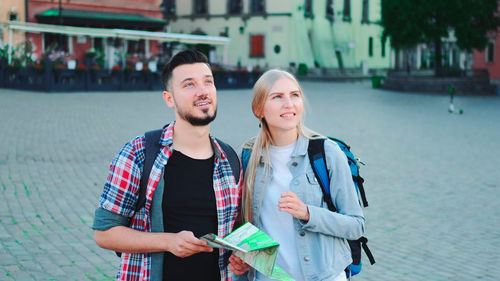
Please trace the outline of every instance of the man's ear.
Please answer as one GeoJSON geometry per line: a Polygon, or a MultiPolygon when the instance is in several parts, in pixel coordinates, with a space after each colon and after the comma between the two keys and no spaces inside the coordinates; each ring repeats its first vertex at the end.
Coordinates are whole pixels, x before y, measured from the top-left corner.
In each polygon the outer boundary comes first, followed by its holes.
{"type": "Polygon", "coordinates": [[[172,92],[167,91],[163,91],[163,98],[165,101],[168,107],[173,108],[174,108],[175,104],[174,99],[172,92]]]}

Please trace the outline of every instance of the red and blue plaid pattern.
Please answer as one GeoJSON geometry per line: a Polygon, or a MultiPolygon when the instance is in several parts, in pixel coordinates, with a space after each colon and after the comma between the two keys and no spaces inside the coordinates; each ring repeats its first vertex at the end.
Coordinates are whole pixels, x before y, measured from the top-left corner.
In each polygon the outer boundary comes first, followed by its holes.
{"type": "MultiPolygon", "coordinates": [[[[145,137],[141,136],[135,138],[125,145],[110,165],[110,171],[100,201],[100,207],[125,217],[131,218],[130,227],[142,231],[151,232],[151,222],[150,209],[155,189],[162,175],[162,169],[166,164],[173,151],[173,144],[174,123],[170,123],[163,131],[160,141],[162,148],[155,161],[150,174],[146,194],[146,202],[144,207],[135,213],[135,205],[138,199],[140,181],[145,154],[145,137]]],[[[228,160],[225,153],[215,139],[211,138],[220,152],[220,157],[214,157],[215,161],[213,177],[213,186],[217,205],[218,227],[218,236],[223,237],[230,233],[238,216],[238,205],[241,194],[242,173],[240,171],[240,182],[236,183],[228,160]]],[[[143,254],[135,254],[123,253],[121,259],[121,266],[116,280],[150,280],[151,272],[151,255],[147,253],[143,254]]],[[[219,265],[221,272],[221,280],[228,281],[232,280],[227,267],[229,252],[225,250],[220,250],[219,265]]]]}

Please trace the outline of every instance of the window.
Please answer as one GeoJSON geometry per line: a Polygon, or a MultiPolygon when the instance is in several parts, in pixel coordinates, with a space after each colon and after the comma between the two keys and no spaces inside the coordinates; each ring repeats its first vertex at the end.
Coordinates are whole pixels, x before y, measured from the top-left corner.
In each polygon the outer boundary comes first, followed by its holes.
{"type": "Polygon", "coordinates": [[[381,56],[384,57],[385,57],[386,53],[386,40],[383,38],[382,37],[381,44],[381,56]]]}
{"type": "Polygon", "coordinates": [[[102,52],[104,51],[103,38],[93,38],[93,47],[94,49],[99,51],[102,52]]]}
{"type": "Polygon", "coordinates": [[[160,6],[165,16],[166,17],[171,16],[175,16],[176,14],[176,4],[175,0],[163,0],[163,2],[160,6]]]}
{"type": "Polygon", "coordinates": [[[18,20],[18,16],[17,12],[13,11],[10,11],[8,17],[9,17],[9,21],[16,21],[18,20]]]}
{"type": "Polygon", "coordinates": [[[312,4],[313,6],[313,1],[311,0],[305,0],[304,7],[304,17],[308,18],[312,18],[313,16],[313,9],[312,4]]]}
{"type": "Polygon", "coordinates": [[[194,7],[193,14],[196,15],[204,15],[208,14],[208,4],[207,0],[195,0],[193,1],[194,7]]]}
{"type": "Polygon", "coordinates": [[[369,23],[369,0],[363,0],[362,18],[362,23],[369,23]]]}
{"type": "Polygon", "coordinates": [[[137,41],[131,40],[127,40],[127,53],[132,55],[135,54],[145,54],[145,40],[143,39],[141,39],[137,41]]]}
{"type": "Polygon", "coordinates": [[[326,17],[329,21],[334,22],[334,13],[333,0],[327,0],[326,3],[326,17]]]}
{"type": "Polygon", "coordinates": [[[44,50],[47,51],[52,49],[55,50],[61,50],[67,53],[70,53],[71,51],[69,47],[69,40],[68,36],[60,34],[46,33],[44,33],[44,50]]]}
{"type": "Polygon", "coordinates": [[[373,57],[373,38],[371,37],[369,37],[369,42],[368,51],[369,57],[373,57]]]}
{"type": "Polygon", "coordinates": [[[250,57],[264,57],[264,35],[251,35],[250,38],[250,57]]]}
{"type": "Polygon", "coordinates": [[[344,0],[344,4],[343,17],[344,20],[349,21],[351,20],[350,4],[350,0],[344,0]]]}
{"type": "Polygon", "coordinates": [[[263,13],[265,12],[264,5],[264,0],[250,0],[250,12],[253,13],[263,13]]]}
{"type": "Polygon", "coordinates": [[[228,14],[241,14],[243,11],[243,5],[242,0],[228,0],[228,14]]]}
{"type": "Polygon", "coordinates": [[[494,61],[494,52],[495,48],[494,43],[493,41],[490,41],[487,46],[485,52],[486,56],[485,59],[487,63],[493,63],[494,61]]]}

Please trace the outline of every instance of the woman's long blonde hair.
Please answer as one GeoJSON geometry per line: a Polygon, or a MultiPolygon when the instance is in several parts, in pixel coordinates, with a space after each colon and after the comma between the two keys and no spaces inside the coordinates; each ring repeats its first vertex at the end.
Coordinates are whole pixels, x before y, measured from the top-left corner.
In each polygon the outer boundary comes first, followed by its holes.
{"type": "MultiPolygon", "coordinates": [[[[248,143],[243,146],[243,149],[251,149],[252,152],[246,168],[243,187],[242,202],[242,216],[245,221],[253,222],[253,210],[252,212],[254,186],[257,168],[261,160],[264,164],[266,177],[269,177],[270,168],[269,153],[269,145],[272,144],[272,137],[266,120],[262,118],[264,107],[271,89],[275,82],[283,78],[289,79],[296,84],[301,94],[302,99],[304,100],[304,95],[302,89],[294,76],[286,71],[275,69],[267,71],[258,79],[253,88],[254,92],[252,103],[252,110],[254,114],[260,121],[261,130],[256,137],[253,144],[248,143]]],[[[301,119],[297,126],[297,131],[298,135],[305,136],[303,124],[301,119]]]]}

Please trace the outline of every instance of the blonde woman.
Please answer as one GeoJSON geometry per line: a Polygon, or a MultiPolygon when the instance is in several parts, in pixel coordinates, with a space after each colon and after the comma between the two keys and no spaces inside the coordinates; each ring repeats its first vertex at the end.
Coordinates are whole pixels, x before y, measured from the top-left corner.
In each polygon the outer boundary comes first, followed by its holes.
{"type": "MultiPolygon", "coordinates": [[[[317,135],[304,128],[302,121],[304,109],[304,94],[296,79],[290,73],[279,70],[269,70],[263,74],[255,84],[252,111],[260,121],[261,130],[257,136],[249,140],[243,145],[243,149],[252,150],[245,173],[242,208],[242,214],[245,221],[250,221],[280,243],[279,252],[276,263],[286,271],[296,280],[322,280],[335,281],[346,280],[345,268],[352,262],[350,251],[345,239],[357,240],[364,233],[364,217],[356,195],[346,157],[337,145],[331,141],[325,141],[324,146],[328,171],[331,181],[331,195],[338,212],[331,212],[324,201],[322,192],[309,161],[307,151],[309,139],[317,135]]],[[[233,255],[230,259],[230,269],[237,275],[236,280],[271,280],[254,270],[248,270],[248,266],[233,255]]]]}

